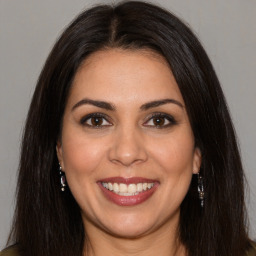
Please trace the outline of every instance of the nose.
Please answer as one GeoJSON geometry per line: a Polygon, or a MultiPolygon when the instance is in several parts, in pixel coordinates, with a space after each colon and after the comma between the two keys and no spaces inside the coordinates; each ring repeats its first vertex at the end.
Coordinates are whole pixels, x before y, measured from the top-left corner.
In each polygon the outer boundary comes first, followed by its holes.
{"type": "Polygon", "coordinates": [[[136,131],[136,129],[128,128],[115,133],[114,137],[112,141],[111,146],[109,153],[109,158],[111,162],[118,164],[120,164],[127,167],[132,165],[141,163],[146,161],[148,156],[143,142],[143,138],[139,131],[136,131]]]}

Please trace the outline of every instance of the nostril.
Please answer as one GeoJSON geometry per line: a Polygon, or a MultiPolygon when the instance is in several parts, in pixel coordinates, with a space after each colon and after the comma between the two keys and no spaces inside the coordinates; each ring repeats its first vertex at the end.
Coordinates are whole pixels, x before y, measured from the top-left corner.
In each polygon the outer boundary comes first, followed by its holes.
{"type": "Polygon", "coordinates": [[[116,164],[120,164],[127,167],[135,164],[138,164],[145,161],[145,160],[137,158],[130,159],[128,158],[121,158],[117,159],[111,159],[111,163],[112,162],[116,164]]]}
{"type": "Polygon", "coordinates": [[[120,140],[117,142],[113,143],[113,144],[110,148],[109,157],[110,161],[117,164],[121,164],[125,166],[131,166],[129,165],[137,164],[143,162],[147,160],[147,155],[146,150],[144,146],[140,141],[132,139],[133,140],[129,140],[125,139],[127,140],[120,140]]]}

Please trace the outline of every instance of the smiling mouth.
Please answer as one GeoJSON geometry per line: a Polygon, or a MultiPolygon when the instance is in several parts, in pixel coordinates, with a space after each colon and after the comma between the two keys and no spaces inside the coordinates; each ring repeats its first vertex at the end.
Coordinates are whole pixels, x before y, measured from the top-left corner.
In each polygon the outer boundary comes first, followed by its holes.
{"type": "Polygon", "coordinates": [[[152,196],[159,186],[159,182],[153,180],[142,178],[137,177],[129,178],[115,177],[111,177],[113,178],[108,178],[97,182],[103,193],[106,198],[112,202],[118,205],[123,206],[131,206],[136,205],[142,203],[147,200],[152,196]]]}
{"type": "Polygon", "coordinates": [[[128,184],[120,183],[102,182],[102,186],[110,191],[111,191],[116,194],[123,196],[132,196],[137,195],[142,192],[146,191],[153,188],[155,184],[155,183],[137,183],[128,184]]]}

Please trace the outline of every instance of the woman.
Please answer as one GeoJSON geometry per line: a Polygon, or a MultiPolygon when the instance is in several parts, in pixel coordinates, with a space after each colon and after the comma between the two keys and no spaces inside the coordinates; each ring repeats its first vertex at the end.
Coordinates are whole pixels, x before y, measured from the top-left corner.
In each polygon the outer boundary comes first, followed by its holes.
{"type": "Polygon", "coordinates": [[[212,66],[204,50],[194,35],[178,18],[166,11],[150,4],[139,2],[125,2],[114,6],[98,6],[80,14],[64,32],[55,45],[47,60],[39,79],[29,111],[23,140],[18,185],[18,193],[15,217],[9,243],[17,244],[1,255],[87,255],[179,255],[200,256],[255,255],[254,245],[249,240],[246,229],[243,184],[243,172],[232,124],[221,88],[212,66]]]}

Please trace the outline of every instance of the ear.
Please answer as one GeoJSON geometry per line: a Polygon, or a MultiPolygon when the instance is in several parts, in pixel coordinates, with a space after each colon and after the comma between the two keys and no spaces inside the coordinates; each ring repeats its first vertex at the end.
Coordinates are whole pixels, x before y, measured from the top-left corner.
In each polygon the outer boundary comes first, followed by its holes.
{"type": "Polygon", "coordinates": [[[63,158],[63,154],[62,145],[59,139],[56,144],[56,151],[58,159],[59,162],[61,167],[62,167],[62,171],[63,171],[65,170],[63,158]]]}
{"type": "Polygon", "coordinates": [[[201,155],[201,151],[197,146],[194,150],[193,163],[193,174],[198,174],[200,170],[202,158],[201,155]]]}

